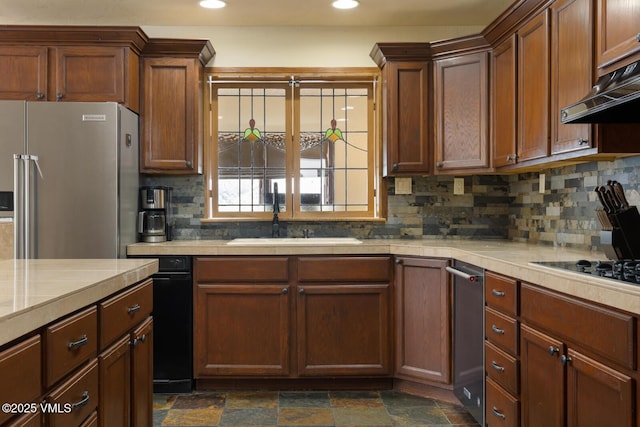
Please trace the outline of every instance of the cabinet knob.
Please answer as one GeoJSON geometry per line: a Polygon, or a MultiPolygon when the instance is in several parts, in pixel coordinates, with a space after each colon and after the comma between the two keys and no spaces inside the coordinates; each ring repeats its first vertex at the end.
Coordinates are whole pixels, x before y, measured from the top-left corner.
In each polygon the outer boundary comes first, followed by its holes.
{"type": "Polygon", "coordinates": [[[561,116],[563,119],[567,118],[568,114],[568,112],[564,110],[561,112],[561,116]]]}
{"type": "Polygon", "coordinates": [[[586,145],[588,144],[588,140],[583,138],[580,138],[578,141],[578,143],[581,147],[582,145],[586,145]]]}
{"type": "Polygon", "coordinates": [[[300,288],[299,290],[299,294],[302,295],[306,294],[305,293],[305,289],[304,288],[300,288]]]}
{"type": "Polygon", "coordinates": [[[63,99],[63,94],[61,93],[57,93],[56,96],[56,100],[60,101],[61,100],[63,99]]]}
{"type": "Polygon", "coordinates": [[[565,355],[561,355],[563,356],[560,356],[560,361],[562,365],[566,365],[570,363],[572,361],[571,357],[565,355]]]}
{"type": "Polygon", "coordinates": [[[190,161],[186,161],[186,167],[191,168],[192,166],[192,162],[190,161]]]}
{"type": "Polygon", "coordinates": [[[640,41],[640,34],[639,32],[636,36],[636,39],[639,43],[640,41]]]}
{"type": "Polygon", "coordinates": [[[558,348],[551,346],[550,346],[548,350],[548,353],[552,356],[559,353],[559,348],[558,348]]]}
{"type": "Polygon", "coordinates": [[[399,265],[403,263],[403,260],[401,259],[395,259],[395,264],[399,265]]]}
{"type": "Polygon", "coordinates": [[[513,160],[511,155],[507,155],[506,157],[506,161],[509,162],[513,160]]]}
{"type": "Polygon", "coordinates": [[[36,96],[38,100],[41,100],[45,98],[45,97],[44,93],[38,92],[36,96]]]}
{"type": "Polygon", "coordinates": [[[436,162],[436,168],[442,168],[443,166],[444,165],[440,162],[436,162]]]}
{"type": "Polygon", "coordinates": [[[398,163],[394,163],[392,166],[392,170],[395,171],[398,169],[399,165],[398,163]]]}
{"type": "Polygon", "coordinates": [[[288,294],[288,288],[283,288],[281,292],[283,294],[288,294]]]}

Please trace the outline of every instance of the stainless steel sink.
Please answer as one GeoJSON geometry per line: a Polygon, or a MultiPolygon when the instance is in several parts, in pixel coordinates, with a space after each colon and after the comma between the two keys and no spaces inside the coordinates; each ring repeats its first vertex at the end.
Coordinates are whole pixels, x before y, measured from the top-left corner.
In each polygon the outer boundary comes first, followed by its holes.
{"type": "Polygon", "coordinates": [[[229,241],[226,245],[350,245],[361,244],[362,241],[352,237],[318,237],[302,238],[291,237],[287,238],[237,238],[229,241]]]}

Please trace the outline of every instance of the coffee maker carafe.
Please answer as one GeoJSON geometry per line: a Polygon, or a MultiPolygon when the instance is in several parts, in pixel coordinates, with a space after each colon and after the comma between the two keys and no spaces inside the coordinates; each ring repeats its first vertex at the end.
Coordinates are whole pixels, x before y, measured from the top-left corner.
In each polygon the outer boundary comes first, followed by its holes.
{"type": "Polygon", "coordinates": [[[160,186],[141,187],[140,192],[140,211],[138,215],[138,228],[139,240],[142,242],[156,243],[171,240],[169,222],[169,215],[171,188],[160,186]]]}

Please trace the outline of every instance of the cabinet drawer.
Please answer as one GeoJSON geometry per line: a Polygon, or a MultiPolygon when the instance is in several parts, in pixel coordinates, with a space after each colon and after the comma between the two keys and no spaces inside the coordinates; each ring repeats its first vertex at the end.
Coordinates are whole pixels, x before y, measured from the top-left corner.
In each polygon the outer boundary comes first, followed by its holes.
{"type": "Polygon", "coordinates": [[[98,345],[97,340],[98,335],[97,308],[94,306],[75,315],[58,322],[46,328],[44,339],[46,359],[45,376],[46,386],[49,387],[89,359],[96,357],[98,345]]]}
{"type": "Polygon", "coordinates": [[[634,342],[636,338],[636,326],[633,316],[585,302],[531,285],[523,283],[521,289],[521,314],[523,321],[539,327],[586,350],[629,369],[635,369],[636,363],[634,342]]]}
{"type": "Polygon", "coordinates": [[[485,309],[485,337],[492,343],[503,349],[503,350],[512,355],[518,355],[518,322],[514,319],[504,315],[487,307],[485,309]]]}
{"type": "Polygon", "coordinates": [[[489,377],[494,380],[509,392],[515,395],[519,394],[519,364],[517,359],[499,349],[490,343],[485,341],[485,369],[489,377]]]}
{"type": "Polygon", "coordinates": [[[145,319],[152,311],[153,300],[152,281],[148,280],[107,300],[99,304],[100,334],[100,348],[104,349],[111,343],[145,319]]]}
{"type": "Polygon", "coordinates": [[[486,305],[512,316],[516,316],[517,314],[518,300],[517,283],[515,279],[510,278],[493,273],[487,272],[485,276],[485,297],[486,305]]]}
{"type": "MultiPolygon", "coordinates": [[[[42,358],[41,357],[41,340],[39,334],[10,347],[4,351],[0,352],[0,377],[3,384],[11,384],[11,387],[0,387],[0,403],[33,403],[42,394],[41,375],[42,358]]],[[[0,412],[0,424],[9,419],[13,415],[5,412],[0,412]]]]}
{"type": "Polygon", "coordinates": [[[204,258],[200,257],[195,259],[195,279],[197,283],[212,282],[286,282],[289,278],[289,261],[288,257],[226,257],[204,258]]]}
{"type": "Polygon", "coordinates": [[[298,277],[300,282],[337,282],[341,281],[356,282],[360,281],[365,282],[388,282],[391,278],[391,257],[385,257],[364,256],[346,257],[324,257],[300,257],[298,260],[298,277]]]}
{"type": "Polygon", "coordinates": [[[41,427],[44,425],[43,422],[42,414],[39,410],[38,412],[23,415],[12,421],[5,426],[7,427],[41,427]]]}
{"type": "Polygon", "coordinates": [[[98,403],[98,362],[94,358],[87,366],[61,385],[47,397],[47,402],[51,404],[57,404],[62,410],[47,414],[48,421],[47,425],[50,427],[65,426],[79,426],[90,414],[96,410],[98,403]]]}
{"type": "Polygon", "coordinates": [[[515,427],[519,426],[519,401],[515,398],[506,392],[498,385],[490,379],[486,379],[486,424],[490,427],[515,427]]]}

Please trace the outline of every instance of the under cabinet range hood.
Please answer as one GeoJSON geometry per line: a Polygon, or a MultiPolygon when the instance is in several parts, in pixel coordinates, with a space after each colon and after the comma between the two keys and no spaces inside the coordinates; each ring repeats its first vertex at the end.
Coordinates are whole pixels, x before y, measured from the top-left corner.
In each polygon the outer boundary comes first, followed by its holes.
{"type": "Polygon", "coordinates": [[[640,60],[605,75],[601,76],[590,92],[580,101],[561,110],[561,123],[640,123],[640,60]]]}

